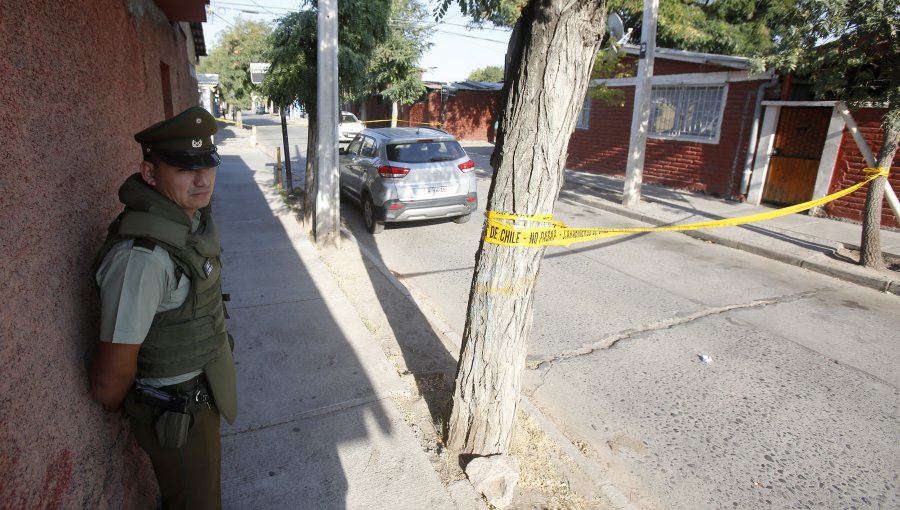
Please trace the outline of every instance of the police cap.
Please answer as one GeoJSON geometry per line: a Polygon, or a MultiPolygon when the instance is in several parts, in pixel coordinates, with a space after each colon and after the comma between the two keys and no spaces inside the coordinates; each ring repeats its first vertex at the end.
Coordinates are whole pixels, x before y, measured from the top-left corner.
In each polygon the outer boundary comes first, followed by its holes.
{"type": "Polygon", "coordinates": [[[203,107],[195,106],[188,109],[171,118],[157,123],[135,134],[134,138],[141,146],[145,159],[151,155],[155,155],[165,162],[180,168],[194,169],[218,166],[221,161],[212,139],[218,128],[215,118],[203,107]]]}

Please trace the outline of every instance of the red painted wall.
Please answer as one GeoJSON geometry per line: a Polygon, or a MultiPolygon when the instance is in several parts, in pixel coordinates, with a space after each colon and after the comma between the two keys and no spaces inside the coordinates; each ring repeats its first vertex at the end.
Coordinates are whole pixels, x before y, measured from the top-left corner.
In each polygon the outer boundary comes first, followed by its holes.
{"type": "Polygon", "coordinates": [[[160,63],[170,65],[171,95],[176,111],[197,103],[196,81],[191,77],[183,32],[167,21],[150,0],[38,0],[5,4],[0,20],[0,125],[4,126],[0,151],[0,216],[0,292],[4,301],[0,313],[0,396],[0,507],[16,509],[155,508],[155,483],[149,464],[130,437],[123,419],[104,412],[89,397],[86,369],[97,343],[98,297],[88,270],[110,222],[120,210],[116,191],[126,176],[136,171],[141,154],[131,135],[164,116],[160,63]]]}
{"type": "MultiPolygon", "coordinates": [[[[447,101],[443,129],[462,140],[488,141],[493,142],[494,138],[493,124],[496,117],[500,91],[491,91],[458,90],[454,95],[448,96],[447,101]]],[[[441,123],[441,91],[431,91],[428,95],[426,101],[414,104],[410,108],[406,118],[414,123],[441,123]]]]}
{"type": "MultiPolygon", "coordinates": [[[[736,193],[739,186],[746,154],[746,148],[759,81],[729,83],[719,142],[714,144],[648,138],[645,156],[644,181],[681,189],[688,189],[724,195],[736,193]]],[[[609,106],[595,99],[592,103],[588,129],[575,129],[570,141],[567,167],[610,175],[625,175],[634,99],[634,87],[621,88],[625,94],[625,103],[623,107],[609,106]]]]}
{"type": "MultiPolygon", "coordinates": [[[[407,126],[434,125],[452,134],[461,140],[494,141],[495,134],[493,124],[496,119],[500,91],[483,91],[461,90],[448,97],[443,126],[441,127],[442,100],[440,91],[431,89],[426,95],[424,100],[413,104],[401,106],[398,119],[398,126],[403,127],[407,126]]],[[[375,98],[369,98],[366,103],[366,119],[379,122],[366,122],[366,128],[390,127],[391,103],[375,98]]],[[[355,113],[359,114],[359,109],[355,113]]]]}
{"type": "MultiPolygon", "coordinates": [[[[865,179],[863,169],[868,166],[851,134],[845,129],[829,193],[835,192],[853,185],[865,179]]],[[[886,109],[867,108],[852,112],[860,130],[876,158],[883,142],[883,133],[880,126],[882,116],[886,113],[886,109]]],[[[861,222],[868,188],[867,186],[850,195],[824,205],[825,212],[830,216],[839,217],[861,222]]],[[[900,152],[897,153],[892,163],[888,180],[895,193],[900,191],[900,152]]],[[[897,229],[900,225],[885,200],[882,205],[882,226],[897,229]]]]}

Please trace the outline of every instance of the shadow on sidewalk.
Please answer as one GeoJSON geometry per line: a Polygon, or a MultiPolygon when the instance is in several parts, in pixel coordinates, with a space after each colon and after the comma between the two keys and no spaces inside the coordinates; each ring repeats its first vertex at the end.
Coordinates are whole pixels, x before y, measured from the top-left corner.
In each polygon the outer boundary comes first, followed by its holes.
{"type": "Polygon", "coordinates": [[[294,246],[295,241],[269,207],[277,201],[280,214],[288,212],[277,195],[264,196],[255,182],[272,175],[253,171],[239,156],[222,155],[215,195],[215,216],[220,230],[223,249],[223,291],[230,293],[228,328],[234,336],[238,383],[239,415],[235,424],[222,427],[223,500],[228,508],[347,508],[348,471],[361,471],[382,446],[377,438],[388,435],[393,426],[381,403],[383,388],[368,375],[359,358],[369,354],[367,345],[360,345],[365,333],[336,318],[343,311],[335,309],[342,301],[332,288],[324,286],[308,268],[309,262],[294,246]]]}
{"type": "MultiPolygon", "coordinates": [[[[405,367],[414,380],[418,391],[427,405],[431,420],[441,438],[445,440],[446,426],[450,417],[457,363],[455,356],[451,353],[417,304],[391,284],[379,270],[367,261],[365,265],[368,278],[376,289],[383,289],[377,295],[378,303],[401,350],[405,367]],[[376,281],[384,281],[382,285],[376,285],[376,281]]],[[[385,263],[376,243],[368,243],[370,253],[383,267],[385,263]]],[[[366,253],[359,253],[363,260],[367,260],[366,253]]],[[[364,233],[359,235],[371,238],[371,234],[364,233]]],[[[348,211],[342,209],[342,216],[348,211]]],[[[362,222],[361,217],[353,219],[362,222]]]]}

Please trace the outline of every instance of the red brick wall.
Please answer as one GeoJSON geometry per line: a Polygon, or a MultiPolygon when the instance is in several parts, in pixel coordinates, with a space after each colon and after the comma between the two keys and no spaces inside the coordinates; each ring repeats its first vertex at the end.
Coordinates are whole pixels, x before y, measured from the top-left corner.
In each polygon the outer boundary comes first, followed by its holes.
{"type": "MultiPolygon", "coordinates": [[[[737,192],[744,163],[756,92],[760,82],[729,83],[719,142],[714,144],[648,138],[645,156],[644,181],[681,189],[689,189],[725,195],[737,192]]],[[[606,106],[598,101],[593,100],[588,129],[576,129],[570,141],[567,167],[612,175],[625,175],[634,97],[634,87],[622,88],[625,93],[625,105],[621,107],[606,106]]]]}
{"type": "Polygon", "coordinates": [[[160,63],[169,65],[175,111],[197,103],[196,81],[191,77],[184,36],[178,27],[168,23],[150,0],[35,0],[30,2],[6,3],[0,21],[0,125],[4,126],[0,154],[4,169],[0,174],[0,213],[4,221],[0,234],[0,290],[4,301],[0,313],[0,360],[4,366],[0,386],[3,403],[0,413],[0,507],[20,509],[119,508],[154,508],[156,488],[150,467],[129,436],[123,419],[104,412],[88,395],[86,367],[97,344],[98,294],[92,284],[89,268],[109,223],[120,210],[116,191],[126,176],[136,171],[141,154],[131,135],[164,116],[160,63]]]}
{"type": "MultiPolygon", "coordinates": [[[[853,185],[865,179],[863,169],[868,166],[858,148],[851,134],[845,129],[836,165],[829,192],[835,192],[853,185]]],[[[867,108],[852,112],[862,134],[876,158],[882,145],[883,135],[880,125],[880,121],[886,110],[882,109],[867,108]]],[[[824,205],[826,213],[831,216],[861,221],[868,190],[868,185],[850,195],[824,205]]],[[[889,182],[896,193],[900,191],[900,151],[892,161],[889,182]]],[[[884,200],[882,214],[882,226],[900,229],[900,225],[894,216],[886,201],[884,200]]]]}

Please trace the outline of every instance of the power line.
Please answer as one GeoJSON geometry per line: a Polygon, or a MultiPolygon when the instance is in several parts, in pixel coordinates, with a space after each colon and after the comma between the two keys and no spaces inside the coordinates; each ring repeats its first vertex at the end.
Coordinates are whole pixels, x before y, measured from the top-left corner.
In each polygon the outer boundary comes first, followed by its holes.
{"type": "MultiPolygon", "coordinates": [[[[469,25],[454,23],[449,23],[444,21],[440,22],[428,22],[414,19],[394,18],[389,21],[403,22],[431,27],[432,26],[441,26],[445,25],[465,28],[469,31],[473,31],[476,30],[469,27],[469,25]]],[[[488,30],[506,33],[511,33],[512,29],[493,27],[482,27],[477,30],[488,30]]]]}
{"type": "Polygon", "coordinates": [[[212,3],[232,8],[241,7],[247,7],[251,8],[255,7],[263,9],[274,15],[279,15],[271,10],[273,9],[280,11],[292,12],[295,9],[284,7],[261,4],[253,0],[249,0],[253,3],[249,4],[240,2],[233,2],[225,0],[212,0],[212,3]]]}
{"type": "Polygon", "coordinates": [[[435,32],[439,32],[443,34],[456,36],[461,37],[486,41],[504,45],[504,46],[508,45],[508,41],[496,40],[488,38],[482,37],[474,36],[467,34],[460,33],[447,31],[438,29],[435,29],[435,32]]]}
{"type": "Polygon", "coordinates": [[[217,12],[210,10],[209,12],[213,15],[220,19],[230,26],[236,28],[235,25],[217,13],[217,12]]]}

